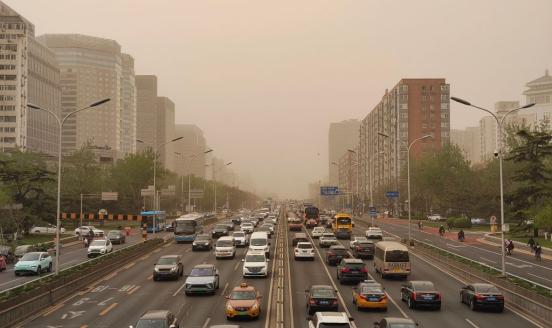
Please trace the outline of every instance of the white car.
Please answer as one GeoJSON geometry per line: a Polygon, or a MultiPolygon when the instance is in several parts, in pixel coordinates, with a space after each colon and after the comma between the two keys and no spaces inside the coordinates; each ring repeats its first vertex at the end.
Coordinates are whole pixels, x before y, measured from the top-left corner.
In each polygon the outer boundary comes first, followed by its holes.
{"type": "Polygon", "coordinates": [[[249,245],[249,239],[247,233],[246,233],[242,231],[236,231],[232,233],[232,237],[233,237],[235,241],[235,245],[238,246],[245,247],[249,245]]]}
{"type": "MultiPolygon", "coordinates": [[[[33,226],[30,230],[29,232],[32,234],[55,234],[56,232],[56,226],[51,224],[47,224],[49,225],[39,226],[33,226]]],[[[61,227],[60,229],[60,233],[65,233],[65,228],[61,227]]]]}
{"type": "Polygon", "coordinates": [[[265,255],[264,251],[259,251],[249,250],[246,254],[245,258],[242,259],[243,265],[243,277],[251,277],[255,276],[265,277],[268,275],[268,264],[269,260],[265,255]]]}
{"type": "Polygon", "coordinates": [[[302,259],[307,259],[314,260],[315,257],[313,245],[309,242],[299,242],[296,246],[294,250],[294,256],[295,260],[302,259]]]}
{"type": "Polygon", "coordinates": [[[223,258],[234,258],[236,253],[235,242],[233,237],[229,236],[223,236],[218,239],[215,245],[215,255],[216,259],[223,258]]]}
{"type": "Polygon", "coordinates": [[[74,232],[77,236],[81,235],[85,236],[89,234],[90,230],[92,230],[94,234],[95,237],[103,237],[104,235],[104,231],[96,228],[93,226],[82,226],[80,227],[75,229],[74,232]]]}
{"type": "Polygon", "coordinates": [[[432,215],[428,215],[427,218],[428,221],[433,221],[433,222],[445,220],[444,219],[440,214],[430,214],[432,215]]]}
{"type": "Polygon", "coordinates": [[[375,239],[379,240],[383,240],[383,233],[380,227],[370,227],[365,233],[366,238],[374,240],[375,239]]]}
{"type": "Polygon", "coordinates": [[[254,227],[253,223],[249,222],[245,222],[240,225],[240,231],[247,233],[252,233],[254,231],[254,227]]]}
{"type": "Polygon", "coordinates": [[[89,258],[97,256],[104,255],[113,251],[113,246],[109,239],[96,239],[91,242],[91,243],[88,248],[88,256],[89,258]]]}
{"type": "Polygon", "coordinates": [[[362,236],[355,236],[351,242],[350,243],[350,247],[351,251],[357,244],[361,242],[365,242],[369,240],[366,237],[362,236]]]}
{"type": "Polygon", "coordinates": [[[314,316],[308,321],[308,327],[311,328],[331,327],[348,328],[352,327],[351,324],[351,320],[345,312],[316,312],[314,316]]]}
{"type": "Polygon", "coordinates": [[[326,231],[324,227],[314,227],[311,233],[312,234],[312,238],[316,238],[314,239],[321,237],[326,231]]]}

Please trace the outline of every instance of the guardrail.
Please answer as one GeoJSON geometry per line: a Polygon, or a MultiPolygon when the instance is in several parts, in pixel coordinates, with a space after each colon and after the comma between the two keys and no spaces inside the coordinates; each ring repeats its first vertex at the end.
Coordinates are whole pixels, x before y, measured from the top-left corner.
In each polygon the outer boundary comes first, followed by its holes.
{"type": "Polygon", "coordinates": [[[9,327],[52,305],[71,294],[86,287],[92,282],[106,275],[106,272],[120,268],[122,264],[129,262],[160,246],[169,240],[153,239],[122,248],[111,253],[61,270],[58,276],[51,274],[25,284],[11,288],[0,293],[0,298],[4,297],[4,301],[0,301],[0,327],[9,327]]]}

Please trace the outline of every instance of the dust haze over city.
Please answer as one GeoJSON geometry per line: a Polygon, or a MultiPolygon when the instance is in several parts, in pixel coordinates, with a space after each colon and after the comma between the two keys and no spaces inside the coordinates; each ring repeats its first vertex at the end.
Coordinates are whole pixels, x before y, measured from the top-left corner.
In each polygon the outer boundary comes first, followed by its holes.
{"type": "MultiPolygon", "coordinates": [[[[328,129],[330,123],[351,119],[362,119],[381,101],[386,89],[391,89],[403,78],[444,78],[450,86],[450,95],[468,99],[482,107],[493,108],[495,102],[502,100],[522,101],[526,83],[543,75],[546,69],[552,69],[552,2],[547,0],[535,1],[440,1],[325,1],[321,0],[287,1],[154,1],[132,0],[97,1],[81,0],[5,0],[6,3],[35,24],[37,35],[55,33],[75,33],[116,40],[124,51],[134,56],[136,73],[157,75],[159,94],[174,100],[176,123],[195,124],[203,130],[208,146],[215,150],[216,156],[232,162],[241,184],[257,192],[269,192],[281,197],[306,198],[308,183],[328,180],[328,129]]],[[[450,123],[453,129],[477,125],[483,113],[451,102],[450,123]]]]}

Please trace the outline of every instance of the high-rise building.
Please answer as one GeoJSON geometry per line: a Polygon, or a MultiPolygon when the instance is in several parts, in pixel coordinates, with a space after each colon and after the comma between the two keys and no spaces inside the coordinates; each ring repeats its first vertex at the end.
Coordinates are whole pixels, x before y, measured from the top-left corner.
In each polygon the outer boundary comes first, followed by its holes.
{"type": "Polygon", "coordinates": [[[411,155],[414,159],[426,152],[437,150],[450,141],[450,111],[449,84],[442,78],[434,78],[422,79],[401,79],[389,92],[387,89],[382,99],[368,115],[361,121],[359,150],[360,168],[360,192],[367,196],[371,183],[373,192],[382,188],[393,189],[398,189],[401,176],[401,169],[406,166],[408,145],[417,138],[427,135],[433,137],[421,140],[411,147],[411,155]]]}
{"type": "Polygon", "coordinates": [[[358,145],[359,132],[360,124],[359,120],[353,119],[340,122],[331,123],[329,129],[329,160],[328,164],[329,172],[329,181],[331,185],[335,186],[338,184],[339,180],[338,168],[333,163],[338,163],[341,157],[346,153],[348,149],[352,149],[358,145]]]}
{"type": "Polygon", "coordinates": [[[463,153],[465,158],[470,161],[471,165],[475,165],[481,163],[481,132],[480,127],[468,127],[463,130],[451,130],[450,139],[451,143],[457,145],[461,149],[463,153]]]}
{"type": "Polygon", "coordinates": [[[154,75],[136,75],[135,81],[137,92],[137,107],[136,121],[137,139],[138,139],[144,142],[137,143],[137,150],[142,151],[149,147],[152,147],[157,141],[157,100],[158,96],[157,89],[157,77],[154,75]]]}
{"type": "Polygon", "coordinates": [[[121,54],[122,64],[122,79],[121,102],[122,111],[121,116],[120,143],[121,151],[126,154],[136,152],[137,126],[136,128],[137,116],[137,93],[135,81],[134,60],[132,56],[123,53],[121,54]]]}
{"type": "Polygon", "coordinates": [[[65,152],[71,152],[86,144],[113,150],[120,158],[135,148],[135,137],[123,135],[126,123],[128,132],[134,130],[135,121],[129,113],[133,113],[137,110],[130,95],[135,94],[131,80],[133,60],[121,53],[121,48],[117,41],[90,36],[75,34],[47,34],[37,38],[55,53],[61,72],[61,112],[65,115],[77,109],[85,107],[101,99],[110,98],[111,101],[93,109],[80,112],[68,119],[63,129],[62,145],[65,152]]]}
{"type": "MultiPolygon", "coordinates": [[[[175,135],[175,104],[168,97],[157,97],[156,105],[157,117],[157,127],[156,136],[157,144],[162,144],[171,140],[176,137],[181,137],[175,135]]],[[[181,143],[182,139],[174,143],[168,143],[161,147],[157,150],[161,161],[163,163],[164,167],[172,171],[175,171],[175,151],[177,143],[181,143]]]]}
{"type": "Polygon", "coordinates": [[[59,115],[60,101],[59,69],[53,52],[35,40],[34,25],[5,4],[0,1],[0,142],[2,151],[8,151],[18,148],[44,153],[52,156],[58,153],[58,125],[54,118],[46,112],[28,108],[26,103],[31,103],[59,115]]]}
{"type": "Polygon", "coordinates": [[[205,178],[206,160],[206,155],[204,152],[208,149],[207,146],[206,140],[201,129],[195,125],[189,124],[176,124],[174,128],[174,134],[179,137],[181,136],[184,138],[174,144],[174,149],[179,154],[176,158],[176,172],[180,175],[185,175],[192,174],[199,177],[205,178]]]}

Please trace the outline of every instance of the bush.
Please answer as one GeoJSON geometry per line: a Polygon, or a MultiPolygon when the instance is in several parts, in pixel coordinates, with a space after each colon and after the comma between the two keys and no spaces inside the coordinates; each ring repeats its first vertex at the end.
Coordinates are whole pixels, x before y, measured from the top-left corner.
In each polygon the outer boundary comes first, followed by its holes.
{"type": "Polygon", "coordinates": [[[454,218],[453,223],[453,227],[458,228],[472,228],[471,219],[466,217],[464,218],[454,218]]]}

